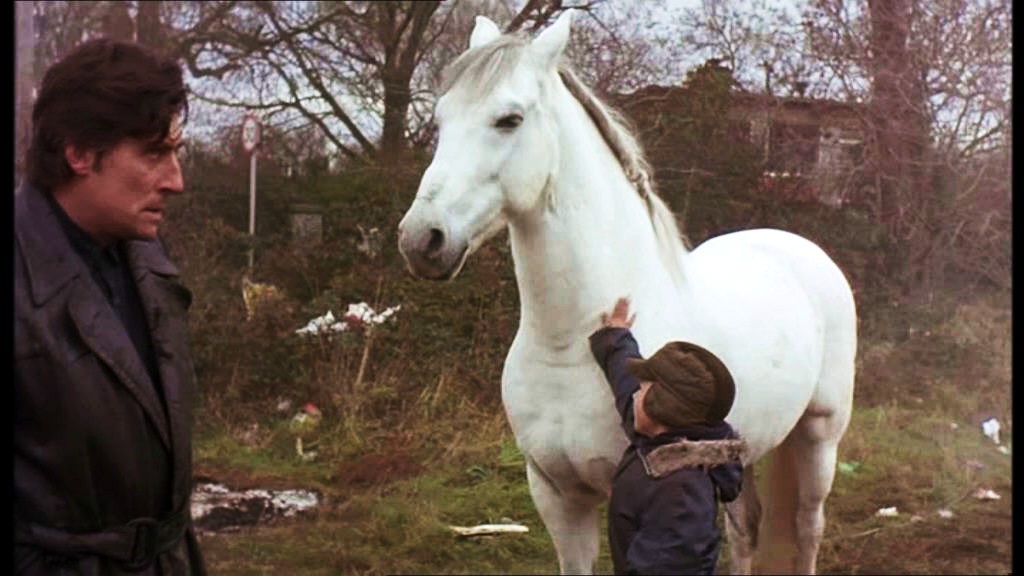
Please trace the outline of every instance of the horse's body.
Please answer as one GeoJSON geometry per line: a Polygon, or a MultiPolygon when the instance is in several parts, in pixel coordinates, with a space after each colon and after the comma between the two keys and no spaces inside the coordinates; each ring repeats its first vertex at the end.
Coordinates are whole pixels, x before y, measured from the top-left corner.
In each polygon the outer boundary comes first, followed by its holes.
{"type": "Polygon", "coordinates": [[[669,211],[646,184],[642,161],[629,136],[591,95],[555,65],[569,32],[565,16],[530,45],[499,35],[492,22],[478,18],[466,64],[438,105],[440,138],[435,158],[400,229],[400,247],[414,273],[431,278],[454,278],[468,255],[503,226],[508,226],[521,302],[520,327],[506,359],[501,394],[513,433],[526,457],[528,482],[536,505],[554,541],[563,574],[592,572],[598,551],[598,506],[610,493],[613,473],[627,443],[607,383],[590,352],[587,338],[618,297],[629,296],[638,315],[633,331],[645,357],[670,340],[694,341],[717,354],[730,369],[737,385],[736,401],[727,419],[749,443],[742,497],[726,508],[733,572],[750,572],[761,512],[750,466],[772,449],[770,519],[775,570],[813,572],[824,521],[823,502],[831,487],[838,443],[848,423],[852,402],[856,322],[852,293],[841,271],[816,245],[797,236],[776,230],[752,230],[719,236],[687,252],[669,211]]]}

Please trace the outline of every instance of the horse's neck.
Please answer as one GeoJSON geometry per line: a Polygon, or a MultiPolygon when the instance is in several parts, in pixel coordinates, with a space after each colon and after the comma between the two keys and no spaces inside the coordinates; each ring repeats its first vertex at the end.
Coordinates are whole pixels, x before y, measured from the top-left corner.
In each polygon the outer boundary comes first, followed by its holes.
{"type": "Polygon", "coordinates": [[[510,219],[510,237],[520,295],[522,327],[545,346],[556,350],[567,349],[598,327],[601,312],[609,312],[617,297],[629,296],[640,313],[646,312],[638,307],[664,297],[671,281],[658,256],[656,240],[645,202],[627,179],[618,161],[613,155],[583,108],[565,89],[560,89],[555,110],[560,136],[559,168],[542,203],[529,213],[510,219]]]}

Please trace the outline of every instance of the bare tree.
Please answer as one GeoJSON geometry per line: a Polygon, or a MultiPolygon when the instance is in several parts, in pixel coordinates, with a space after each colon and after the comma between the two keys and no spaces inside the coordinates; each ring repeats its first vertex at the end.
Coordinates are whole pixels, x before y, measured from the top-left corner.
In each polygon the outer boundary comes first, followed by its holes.
{"type": "Polygon", "coordinates": [[[135,39],[135,22],[129,11],[131,7],[130,2],[108,2],[103,6],[102,27],[102,35],[112,39],[127,42],[133,42],[135,39]]]}
{"type": "Polygon", "coordinates": [[[159,52],[167,52],[172,48],[168,43],[167,25],[161,14],[164,4],[161,0],[138,1],[136,20],[136,39],[139,43],[147,46],[159,52]]]}
{"type": "Polygon", "coordinates": [[[718,59],[731,70],[744,88],[754,91],[763,90],[769,93],[794,93],[797,82],[807,82],[806,96],[822,96],[824,85],[820,82],[810,82],[813,67],[803,46],[804,36],[800,23],[792,11],[776,6],[731,0],[702,0],[700,6],[684,9],[674,23],[682,40],[678,49],[697,56],[702,61],[712,58],[718,59]]]}
{"type": "Polygon", "coordinates": [[[574,19],[573,32],[567,52],[568,57],[577,72],[597,93],[605,96],[632,92],[644,86],[664,81],[666,69],[671,69],[671,56],[660,49],[663,45],[676,43],[671,30],[655,31],[652,26],[665,3],[661,0],[635,3],[590,3],[583,12],[585,16],[574,19]]]}
{"type": "Polygon", "coordinates": [[[193,20],[210,24],[182,34],[177,39],[193,77],[245,82],[256,87],[256,97],[247,99],[216,95],[210,91],[199,93],[209,101],[224,105],[260,109],[268,113],[295,112],[320,128],[338,150],[352,158],[380,156],[385,163],[392,163],[404,153],[414,71],[446,28],[447,17],[434,18],[440,7],[440,2],[336,3],[297,3],[243,2],[212,6],[195,6],[193,20]],[[379,120],[380,128],[377,143],[371,134],[379,120]]]}
{"type": "Polygon", "coordinates": [[[27,1],[16,3],[16,77],[17,93],[15,106],[16,127],[15,165],[16,179],[22,175],[24,158],[31,135],[31,111],[34,100],[34,94],[47,68],[64,56],[79,43],[92,37],[105,36],[131,40],[134,34],[134,26],[129,11],[130,3],[118,2],[51,2],[27,1]]]}
{"type": "MultiPolygon", "coordinates": [[[[190,6],[175,40],[194,78],[217,78],[219,86],[201,82],[196,91],[201,99],[217,105],[260,110],[276,122],[305,122],[318,126],[338,151],[353,159],[372,159],[389,166],[397,165],[411,143],[425,144],[431,141],[433,92],[443,66],[463,51],[475,15],[482,13],[509,21],[509,25],[538,29],[569,7],[590,12],[605,0],[593,0],[570,4],[555,0],[527,2],[517,13],[508,0],[483,0],[444,4],[437,2],[373,2],[299,3],[241,2],[190,6]],[[252,89],[239,91],[239,85],[252,89]]],[[[623,71],[640,67],[619,66],[623,71]]]]}
{"type": "Polygon", "coordinates": [[[31,135],[31,112],[35,87],[34,60],[36,43],[33,4],[29,2],[22,2],[16,4],[16,88],[15,117],[16,125],[15,164],[15,187],[19,186],[24,170],[24,155],[27,150],[31,135]]]}
{"type": "Polygon", "coordinates": [[[868,160],[876,177],[880,218],[892,248],[886,251],[888,273],[897,275],[904,289],[926,291],[939,279],[953,241],[965,241],[962,224],[991,185],[989,178],[955,178],[959,175],[985,170],[991,159],[1002,157],[992,152],[1006,145],[1005,129],[1009,121],[1010,37],[1011,7],[1008,1],[945,0],[934,2],[911,0],[875,1],[851,4],[834,0],[817,0],[807,12],[806,24],[812,48],[843,86],[864,86],[863,78],[869,79],[867,128],[871,144],[868,160]]]}
{"type": "Polygon", "coordinates": [[[1006,146],[1009,120],[1010,36],[1011,8],[1009,0],[858,0],[810,0],[803,6],[798,23],[789,13],[732,2],[704,2],[701,8],[685,12],[679,23],[688,47],[728,61],[747,89],[759,90],[757,78],[764,78],[766,92],[795,94],[864,104],[863,123],[867,146],[864,171],[874,176],[875,215],[888,240],[884,277],[897,278],[904,289],[929,288],[943,268],[952,242],[964,242],[963,232],[955,233],[990,178],[950,178],[986,168],[990,158],[1005,158],[997,152],[1006,146]]]}

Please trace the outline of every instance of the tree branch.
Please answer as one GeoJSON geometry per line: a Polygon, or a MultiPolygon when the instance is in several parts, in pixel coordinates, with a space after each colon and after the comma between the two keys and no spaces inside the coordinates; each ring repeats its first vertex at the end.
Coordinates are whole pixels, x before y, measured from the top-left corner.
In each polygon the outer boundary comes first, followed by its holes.
{"type": "Polygon", "coordinates": [[[518,31],[522,26],[534,13],[539,11],[546,2],[558,2],[560,5],[560,0],[528,0],[521,10],[513,18],[506,27],[504,31],[506,34],[518,31]]]}
{"type": "MultiPolygon", "coordinates": [[[[346,127],[367,154],[371,157],[375,156],[376,149],[355,124],[326,87],[324,85],[317,72],[309,67],[305,59],[296,47],[292,37],[284,37],[284,43],[294,57],[305,77],[331,109],[334,114],[346,127]]],[[[263,8],[270,20],[271,24],[278,33],[283,35],[283,29],[272,8],[271,9],[263,8]]],[[[334,138],[329,130],[327,136],[334,138]]],[[[290,77],[288,78],[289,84],[291,85],[290,77]]]]}

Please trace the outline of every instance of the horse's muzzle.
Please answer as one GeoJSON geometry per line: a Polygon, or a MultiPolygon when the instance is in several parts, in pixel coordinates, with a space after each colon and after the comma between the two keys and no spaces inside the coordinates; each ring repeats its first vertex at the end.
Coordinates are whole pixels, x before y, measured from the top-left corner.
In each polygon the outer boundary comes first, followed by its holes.
{"type": "Polygon", "coordinates": [[[454,237],[446,231],[446,227],[439,225],[427,226],[399,227],[399,250],[405,260],[410,273],[419,278],[433,280],[450,280],[456,276],[465,262],[469,245],[463,240],[454,237]]]}

